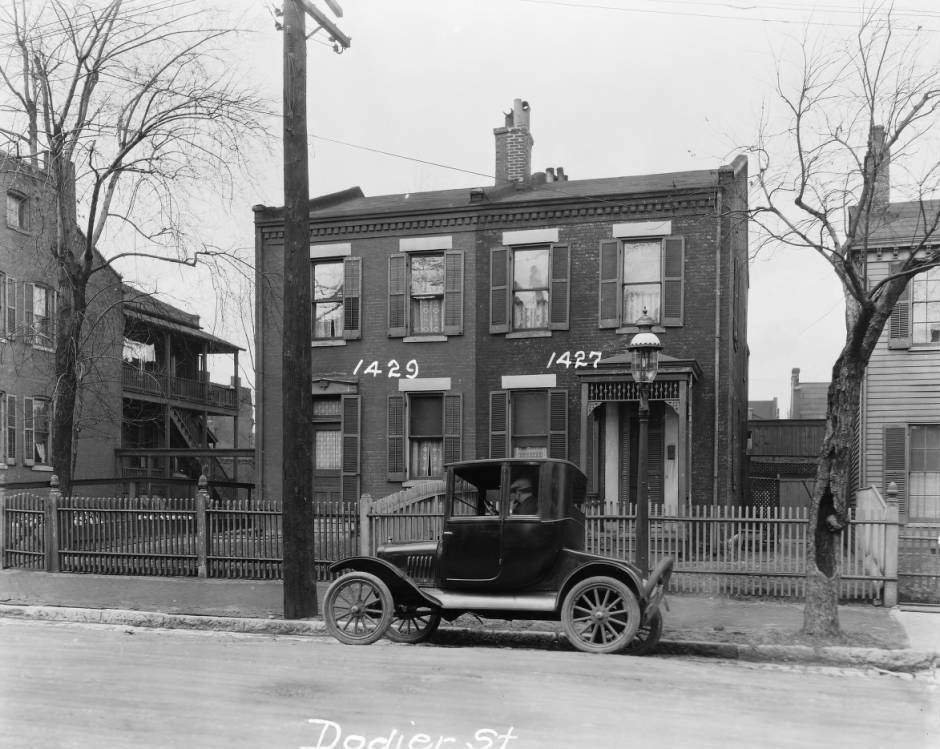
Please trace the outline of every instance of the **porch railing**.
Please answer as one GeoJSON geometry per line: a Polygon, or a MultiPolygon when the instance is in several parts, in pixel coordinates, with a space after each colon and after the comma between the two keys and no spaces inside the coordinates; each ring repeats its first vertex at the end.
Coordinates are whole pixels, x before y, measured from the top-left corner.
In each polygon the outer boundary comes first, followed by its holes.
{"type": "Polygon", "coordinates": [[[194,403],[211,405],[219,408],[238,409],[238,398],[236,389],[204,380],[170,376],[164,371],[151,371],[128,365],[123,365],[122,383],[125,390],[194,403]]]}

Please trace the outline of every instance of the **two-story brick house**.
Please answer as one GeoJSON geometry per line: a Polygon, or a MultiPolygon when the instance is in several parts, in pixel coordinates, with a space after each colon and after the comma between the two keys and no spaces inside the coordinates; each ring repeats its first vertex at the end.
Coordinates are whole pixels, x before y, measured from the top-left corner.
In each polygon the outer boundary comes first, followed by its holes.
{"type": "MultiPolygon", "coordinates": [[[[212,353],[231,355],[237,373],[237,347],[201,330],[198,318],[128,286],[99,256],[100,270],[91,275],[87,295],[88,305],[79,354],[79,395],[74,419],[75,451],[74,480],[91,481],[171,477],[185,463],[193,482],[208,463],[210,472],[217,459],[179,458],[169,454],[173,448],[190,451],[218,446],[214,433],[207,427],[209,415],[228,419],[238,426],[237,380],[230,387],[209,383],[207,361],[212,353]]],[[[54,469],[51,458],[55,341],[60,278],[50,248],[55,232],[55,202],[46,172],[24,160],[0,154],[0,186],[6,205],[5,221],[0,221],[0,454],[0,484],[46,481],[54,469]]],[[[232,470],[219,468],[223,479],[231,478],[232,470]]],[[[250,480],[251,474],[244,470],[241,479],[250,480]]]]}
{"type": "MultiPolygon", "coordinates": [[[[311,448],[316,492],[382,496],[419,480],[441,476],[443,464],[456,459],[545,455],[579,462],[591,478],[591,491],[610,503],[634,498],[638,400],[625,349],[645,309],[665,347],[660,373],[652,392],[650,469],[653,500],[674,507],[686,503],[734,503],[740,500],[747,406],[746,293],[746,159],[713,170],[573,181],[559,168],[531,174],[532,137],[528,104],[517,99],[503,126],[495,129],[495,185],[366,198],[358,188],[310,200],[314,442],[311,448]]],[[[257,318],[257,446],[263,494],[279,496],[281,475],[281,270],[283,259],[283,209],[256,206],[257,318]]]]}

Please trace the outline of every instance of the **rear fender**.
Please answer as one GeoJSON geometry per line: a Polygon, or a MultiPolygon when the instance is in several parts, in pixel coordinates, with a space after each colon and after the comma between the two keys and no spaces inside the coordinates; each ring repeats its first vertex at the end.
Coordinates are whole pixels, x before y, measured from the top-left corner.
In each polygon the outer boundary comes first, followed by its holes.
{"type": "Polygon", "coordinates": [[[607,562],[601,561],[593,561],[585,564],[572,571],[564,581],[559,590],[556,608],[560,610],[565,598],[572,587],[579,582],[587,578],[599,576],[612,577],[625,583],[635,594],[642,610],[646,607],[647,594],[641,580],[631,569],[607,562]]]}
{"type": "Polygon", "coordinates": [[[361,556],[348,558],[334,563],[329,566],[330,572],[345,571],[357,571],[369,573],[381,579],[388,587],[396,604],[403,603],[418,603],[423,602],[439,608],[440,602],[425,593],[409,578],[398,568],[383,560],[375,557],[365,557],[361,556]]]}

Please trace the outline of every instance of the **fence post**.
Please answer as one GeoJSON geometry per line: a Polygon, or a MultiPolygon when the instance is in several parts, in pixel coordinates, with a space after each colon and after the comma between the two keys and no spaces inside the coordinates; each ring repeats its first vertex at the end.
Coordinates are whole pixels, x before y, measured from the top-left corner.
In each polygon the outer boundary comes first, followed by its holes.
{"type": "Polygon", "coordinates": [[[0,483],[0,569],[5,568],[5,558],[7,539],[6,510],[6,493],[4,484],[0,483]]]}
{"type": "Polygon", "coordinates": [[[44,507],[45,511],[44,534],[45,567],[47,572],[59,572],[58,541],[58,509],[61,497],[61,493],[59,489],[59,479],[54,473],[50,479],[50,488],[44,507]]]}
{"type": "Polygon", "coordinates": [[[359,505],[360,535],[360,555],[367,556],[371,555],[371,535],[370,516],[373,500],[370,494],[363,494],[360,499],[359,505]]]}
{"type": "Polygon", "coordinates": [[[197,573],[199,578],[207,578],[208,539],[207,526],[207,512],[208,500],[207,479],[205,475],[201,474],[198,480],[198,487],[195,500],[196,518],[196,540],[197,562],[197,573]]]}
{"type": "Polygon", "coordinates": [[[898,604],[898,566],[899,544],[899,519],[898,488],[895,482],[889,482],[887,489],[886,509],[885,518],[887,522],[885,526],[885,550],[884,569],[885,581],[883,597],[883,605],[892,607],[898,604]]]}

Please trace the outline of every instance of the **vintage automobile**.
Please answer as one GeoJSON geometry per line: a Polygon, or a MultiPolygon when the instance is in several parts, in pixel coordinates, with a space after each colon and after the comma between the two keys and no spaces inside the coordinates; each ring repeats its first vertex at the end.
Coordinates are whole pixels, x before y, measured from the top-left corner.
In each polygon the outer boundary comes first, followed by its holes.
{"type": "Polygon", "coordinates": [[[430,638],[443,618],[450,621],[464,614],[503,619],[560,620],[568,640],[579,650],[595,653],[629,652],[640,655],[654,649],[663,629],[661,607],[674,561],[666,558],[646,580],[635,564],[585,553],[585,516],[582,510],[587,479],[576,465],[559,459],[517,459],[467,461],[447,466],[443,527],[440,540],[381,545],[375,556],[349,557],[330,566],[332,571],[346,570],[331,584],[325,597],[324,612],[327,630],[345,644],[371,644],[386,634],[393,641],[416,643],[430,638]]]}

